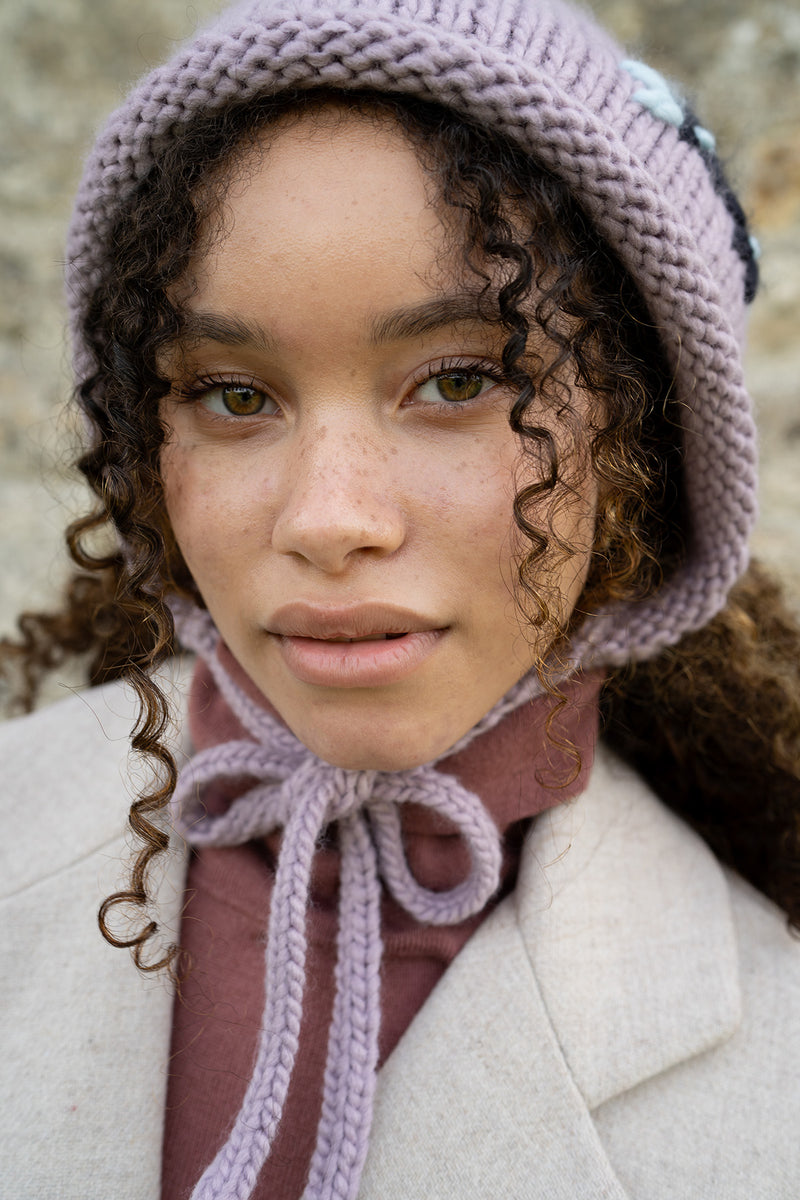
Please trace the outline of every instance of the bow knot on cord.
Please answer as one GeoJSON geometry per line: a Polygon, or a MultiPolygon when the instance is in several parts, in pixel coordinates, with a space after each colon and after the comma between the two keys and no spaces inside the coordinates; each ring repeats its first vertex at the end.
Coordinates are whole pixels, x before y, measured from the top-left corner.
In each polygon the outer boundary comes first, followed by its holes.
{"type": "Polygon", "coordinates": [[[249,1197],[278,1130],[297,1052],[305,983],[306,921],[313,856],[325,827],[336,822],[341,858],[335,996],[323,1086],[322,1112],[304,1200],[355,1200],[368,1143],[377,1067],[380,1018],[381,882],[408,913],[424,923],[452,924],[480,911],[498,888],[502,855],[498,830],[476,795],[430,765],[399,772],[341,769],[318,759],[265,710],[254,704],[225,671],[217,655],[218,635],[207,613],[179,611],[181,641],[203,657],[228,704],[254,740],[233,741],[199,752],[180,772],[173,800],[175,826],[191,845],[199,846],[238,845],[283,829],[270,909],[265,968],[265,1005],[253,1074],[230,1136],[195,1188],[193,1200],[249,1197]],[[404,852],[399,806],[405,802],[425,806],[451,821],[468,845],[472,865],[469,877],[448,892],[434,892],[422,887],[412,874],[404,852]],[[244,777],[254,782],[222,815],[210,815],[204,806],[203,793],[210,784],[244,777]]]}
{"type": "Polygon", "coordinates": [[[222,846],[239,845],[254,839],[266,836],[285,825],[298,797],[311,792],[328,801],[321,815],[323,827],[367,806],[372,798],[376,771],[349,771],[329,766],[308,751],[289,765],[280,761],[273,748],[244,740],[235,740],[197,753],[181,772],[173,799],[176,826],[190,844],[222,846]],[[232,802],[226,813],[218,816],[208,815],[201,796],[209,784],[251,777],[256,783],[232,802]]]}

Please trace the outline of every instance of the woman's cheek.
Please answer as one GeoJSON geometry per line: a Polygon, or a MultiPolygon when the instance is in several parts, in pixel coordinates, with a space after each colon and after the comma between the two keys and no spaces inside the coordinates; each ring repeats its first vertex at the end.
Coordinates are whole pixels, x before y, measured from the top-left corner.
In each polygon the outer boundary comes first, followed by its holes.
{"type": "Polygon", "coordinates": [[[167,445],[162,454],[161,468],[167,514],[180,550],[201,591],[205,577],[214,573],[232,540],[232,531],[227,526],[227,515],[238,511],[232,502],[226,473],[220,471],[219,464],[213,469],[208,455],[196,446],[189,446],[177,441],[167,445]]]}

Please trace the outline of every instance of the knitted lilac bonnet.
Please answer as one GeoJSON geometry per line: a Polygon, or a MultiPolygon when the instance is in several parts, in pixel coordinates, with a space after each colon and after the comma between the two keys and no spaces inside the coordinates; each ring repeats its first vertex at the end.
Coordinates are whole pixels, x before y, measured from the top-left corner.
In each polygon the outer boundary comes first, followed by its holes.
{"type": "Polygon", "coordinates": [[[637,284],[676,372],[676,395],[683,416],[684,474],[689,521],[686,560],[654,597],[642,602],[616,604],[586,620],[572,661],[614,664],[651,656],[716,615],[747,562],[747,541],[755,516],[755,431],[741,370],[741,346],[746,304],[754,294],[757,271],[743,216],[714,155],[713,139],[655,70],[626,59],[610,37],[585,15],[550,0],[249,0],[230,9],[168,62],[148,75],[107,123],[88,160],[68,237],[66,278],[79,373],[88,360],[78,327],[107,253],[106,240],[117,209],[162,153],[176,127],[198,112],[290,87],[369,88],[438,101],[504,134],[565,180],[637,284]]]}
{"type": "MultiPolygon", "coordinates": [[[[754,245],[714,153],[713,138],[657,72],[629,59],[588,17],[552,0],[248,0],[230,10],[141,83],[107,124],[88,161],[69,235],[67,275],[78,374],[92,368],[90,350],[81,342],[80,323],[103,268],[115,214],[166,148],[175,129],[197,113],[291,87],[383,90],[439,102],[507,136],[565,181],[640,289],[676,375],[676,394],[683,421],[684,476],[689,524],[685,562],[652,599],[613,606],[588,618],[572,651],[572,664],[613,664],[653,655],[714,616],[746,563],[746,544],[755,514],[755,437],[750,404],[742,382],[739,343],[757,279],[754,245]]],[[[197,1186],[195,1197],[249,1196],[277,1128],[296,1052],[303,991],[308,873],[317,833],[326,821],[337,820],[342,851],[341,910],[335,1003],[324,1086],[323,1112],[305,1198],[356,1197],[369,1134],[377,1043],[379,965],[378,876],[419,919],[454,921],[481,908],[496,886],[499,855],[496,833],[477,798],[429,767],[396,774],[340,771],[320,762],[274,721],[265,718],[220,670],[215,654],[216,632],[205,614],[179,613],[181,639],[207,660],[224,695],[254,741],[228,744],[197,755],[182,773],[176,795],[176,823],[198,845],[246,840],[281,825],[285,830],[271,909],[267,961],[267,1000],[256,1068],[232,1134],[197,1186]],[[473,875],[453,893],[430,899],[409,876],[400,845],[397,805],[412,798],[454,819],[473,851],[473,875]],[[208,782],[226,774],[251,775],[257,784],[220,819],[205,818],[196,799],[208,782]]],[[[524,680],[468,735],[474,736],[532,693],[524,680]]]]}

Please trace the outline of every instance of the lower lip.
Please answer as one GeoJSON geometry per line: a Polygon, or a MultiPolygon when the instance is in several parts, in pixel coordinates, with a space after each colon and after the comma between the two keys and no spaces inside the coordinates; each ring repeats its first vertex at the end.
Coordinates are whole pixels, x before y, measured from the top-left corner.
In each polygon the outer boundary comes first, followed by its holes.
{"type": "Polygon", "coordinates": [[[444,635],[444,629],[405,634],[401,638],[351,642],[328,641],[304,637],[278,636],[276,640],[285,663],[292,674],[302,682],[327,687],[351,688],[384,686],[395,683],[414,672],[434,651],[444,635]]]}

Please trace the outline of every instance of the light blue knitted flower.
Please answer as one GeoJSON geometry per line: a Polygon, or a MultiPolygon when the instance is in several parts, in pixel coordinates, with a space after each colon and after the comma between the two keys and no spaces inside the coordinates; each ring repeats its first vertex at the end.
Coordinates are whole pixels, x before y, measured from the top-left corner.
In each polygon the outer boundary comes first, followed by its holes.
{"type": "MultiPolygon", "coordinates": [[[[625,60],[619,65],[643,86],[633,94],[633,99],[649,109],[655,117],[680,129],[686,117],[683,101],[670,84],[658,71],[643,62],[635,60],[625,60]]],[[[699,124],[693,127],[693,131],[701,147],[710,153],[715,151],[716,143],[713,134],[699,124]]]]}

